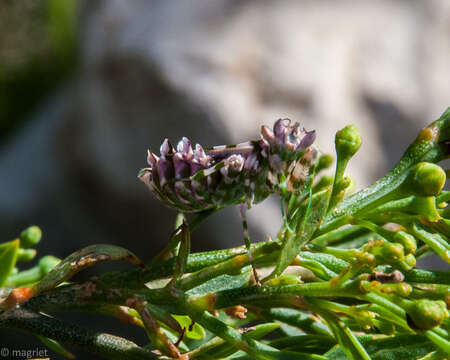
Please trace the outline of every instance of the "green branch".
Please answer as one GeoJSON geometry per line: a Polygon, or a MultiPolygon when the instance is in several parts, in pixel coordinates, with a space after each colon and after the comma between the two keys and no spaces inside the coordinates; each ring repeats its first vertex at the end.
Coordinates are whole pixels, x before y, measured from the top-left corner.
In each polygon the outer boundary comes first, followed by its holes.
{"type": "Polygon", "coordinates": [[[129,360],[157,359],[157,356],[151,352],[142,348],[130,341],[110,334],[93,332],[74,324],[67,324],[57,319],[41,314],[22,309],[15,309],[0,317],[0,327],[20,330],[49,338],[68,345],[72,345],[109,359],[129,360]]]}

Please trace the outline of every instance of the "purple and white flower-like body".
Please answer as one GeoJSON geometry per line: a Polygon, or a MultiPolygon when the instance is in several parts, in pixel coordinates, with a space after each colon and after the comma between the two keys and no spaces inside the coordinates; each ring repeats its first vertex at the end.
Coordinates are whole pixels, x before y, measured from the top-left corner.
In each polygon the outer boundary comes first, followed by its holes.
{"type": "Polygon", "coordinates": [[[235,145],[226,145],[205,149],[197,143],[193,148],[188,138],[183,138],[175,149],[166,138],[160,148],[160,157],[148,150],[148,167],[141,170],[138,176],[160,200],[170,207],[183,212],[198,212],[209,209],[223,207],[235,204],[245,203],[249,206],[262,201],[273,193],[301,191],[308,178],[315,163],[318,151],[313,144],[315,139],[315,132],[300,129],[298,122],[292,125],[289,119],[281,119],[276,121],[272,129],[262,125],[260,140],[255,140],[235,145]]]}

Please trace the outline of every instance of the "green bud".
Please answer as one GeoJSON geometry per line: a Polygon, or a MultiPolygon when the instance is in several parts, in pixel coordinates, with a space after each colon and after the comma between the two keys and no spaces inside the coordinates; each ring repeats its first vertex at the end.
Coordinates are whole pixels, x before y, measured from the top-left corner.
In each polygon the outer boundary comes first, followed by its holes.
{"type": "Polygon", "coordinates": [[[417,248],[417,244],[416,239],[412,235],[407,233],[403,231],[399,231],[394,234],[393,239],[394,241],[403,245],[405,254],[414,254],[417,248]]]}
{"type": "Polygon", "coordinates": [[[319,180],[313,187],[312,190],[313,193],[315,193],[323,189],[328,186],[329,186],[333,183],[334,177],[330,175],[323,175],[319,180]]]}
{"type": "Polygon", "coordinates": [[[404,260],[407,265],[412,268],[413,267],[416,265],[416,260],[415,256],[411,253],[407,255],[404,260]]]}
{"type": "Polygon", "coordinates": [[[350,186],[351,182],[350,178],[345,179],[344,174],[347,164],[351,157],[357,152],[361,145],[361,137],[357,128],[353,125],[348,125],[336,133],[335,140],[335,145],[337,156],[336,168],[332,192],[328,207],[328,211],[332,211],[337,204],[342,200],[345,194],[344,189],[350,186]]]}
{"type": "Polygon", "coordinates": [[[344,192],[352,183],[352,178],[349,176],[344,176],[336,185],[336,192],[339,193],[344,192]]]}
{"type": "Polygon", "coordinates": [[[49,255],[47,255],[40,259],[38,265],[42,275],[44,275],[51,271],[61,260],[53,256],[49,255]]]}
{"type": "Polygon", "coordinates": [[[377,290],[382,293],[389,294],[393,294],[398,295],[403,297],[407,297],[411,294],[412,290],[412,286],[410,284],[403,282],[399,282],[401,283],[392,283],[380,284],[377,286],[377,290]]]}
{"type": "Polygon", "coordinates": [[[438,203],[436,206],[441,209],[445,209],[449,204],[446,202],[440,202],[442,203],[438,203]]]}
{"type": "Polygon", "coordinates": [[[410,295],[412,291],[413,290],[411,285],[405,282],[400,282],[402,283],[394,284],[396,285],[395,290],[396,294],[400,295],[401,296],[406,297],[410,295]]]}
{"type": "Polygon", "coordinates": [[[265,284],[267,285],[274,286],[287,285],[298,284],[303,282],[299,279],[299,277],[293,274],[285,274],[272,279],[265,284]]]}
{"type": "Polygon", "coordinates": [[[329,168],[332,164],[334,160],[333,156],[330,154],[323,154],[323,155],[319,157],[318,162],[316,166],[316,174],[325,169],[329,168]]]}
{"type": "Polygon", "coordinates": [[[445,302],[441,300],[435,301],[430,300],[426,299],[419,299],[421,300],[414,301],[407,311],[407,317],[408,323],[411,328],[421,330],[429,330],[440,325],[449,315],[446,306],[445,302]]]}
{"type": "Polygon", "coordinates": [[[394,262],[403,261],[405,257],[403,245],[396,243],[384,242],[380,249],[379,256],[383,258],[385,261],[389,263],[394,262]]]}
{"type": "Polygon", "coordinates": [[[351,157],[357,152],[360,147],[362,142],[360,134],[357,128],[353,125],[348,125],[336,133],[335,142],[336,150],[339,156],[343,158],[349,159],[351,157]]]}
{"type": "Polygon", "coordinates": [[[35,249],[26,249],[20,248],[19,247],[17,256],[17,261],[20,261],[25,262],[30,261],[35,257],[37,252],[36,251],[35,249]]]}
{"type": "Polygon", "coordinates": [[[42,235],[41,229],[37,226],[31,226],[26,229],[20,234],[20,247],[23,248],[29,248],[38,244],[41,239],[42,235]]]}
{"type": "Polygon", "coordinates": [[[424,162],[420,162],[414,166],[405,183],[408,189],[414,193],[421,196],[437,196],[441,191],[444,185],[445,185],[446,177],[445,171],[439,166],[435,164],[431,163],[424,162]]]}
{"type": "Polygon", "coordinates": [[[415,265],[415,258],[413,254],[408,254],[405,258],[404,248],[402,244],[388,242],[379,238],[378,240],[372,242],[370,241],[364,246],[364,250],[374,255],[378,264],[389,264],[403,271],[407,271],[413,266],[415,265]]]}

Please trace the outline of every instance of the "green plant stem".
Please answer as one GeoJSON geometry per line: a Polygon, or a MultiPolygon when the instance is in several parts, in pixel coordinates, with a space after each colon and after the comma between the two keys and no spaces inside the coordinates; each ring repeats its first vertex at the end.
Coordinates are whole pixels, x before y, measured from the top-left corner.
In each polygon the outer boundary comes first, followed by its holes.
{"type": "MultiPolygon", "coordinates": [[[[173,275],[176,265],[176,260],[173,257],[159,264],[148,264],[144,269],[136,268],[123,272],[111,272],[103,275],[100,279],[111,286],[115,287],[138,288],[142,288],[144,284],[153,280],[169,277],[173,275]]],[[[217,264],[227,260],[235,256],[247,253],[246,245],[233,248],[195,253],[190,254],[187,261],[186,273],[192,273],[209,266],[217,264]]],[[[264,248],[273,249],[274,243],[279,244],[279,242],[275,241],[273,242],[259,242],[251,244],[251,251],[252,253],[261,247],[264,248]]]]}
{"type": "Polygon", "coordinates": [[[276,320],[298,328],[305,332],[305,333],[323,335],[332,338],[331,333],[327,326],[321,322],[318,318],[316,318],[310,314],[300,311],[296,309],[284,308],[272,308],[263,311],[262,314],[264,317],[270,320],[276,320]]]}
{"type": "Polygon", "coordinates": [[[438,334],[434,331],[429,330],[425,332],[426,337],[429,339],[438,346],[441,350],[445,351],[446,354],[450,355],[450,342],[438,334]]]}
{"type": "MultiPolygon", "coordinates": [[[[203,345],[198,348],[202,348],[200,353],[205,355],[200,358],[204,359],[219,358],[225,358],[231,355],[237,351],[231,344],[227,343],[222,339],[218,337],[211,338],[211,340],[204,344],[205,345],[210,344],[203,349],[203,345]]],[[[243,333],[246,337],[250,339],[257,340],[266,335],[272,332],[280,327],[280,325],[276,323],[264,323],[266,324],[261,324],[254,327],[243,329],[238,329],[239,332],[243,333]]],[[[199,354],[196,350],[189,352],[189,359],[199,355],[199,354]]]]}
{"type": "Polygon", "coordinates": [[[240,350],[244,351],[256,359],[266,360],[275,359],[266,353],[279,352],[277,349],[248,338],[230,326],[227,325],[215,317],[204,311],[205,312],[196,312],[191,316],[200,324],[204,327],[240,350]]]}
{"type": "Polygon", "coordinates": [[[320,228],[319,234],[323,234],[340,226],[347,222],[345,217],[357,215],[361,211],[376,207],[382,204],[387,195],[401,184],[407,178],[409,168],[422,161],[437,162],[449,156],[448,149],[445,143],[450,139],[450,107],[441,116],[440,118],[421,131],[416,139],[408,148],[402,157],[392,170],[384,177],[369,187],[343,200],[325,219],[320,228]]]}
{"type": "Polygon", "coordinates": [[[316,301],[319,299],[309,298],[306,300],[313,310],[324,318],[327,323],[332,331],[337,341],[340,345],[342,349],[351,359],[358,360],[370,360],[370,357],[365,349],[361,344],[356,337],[346,325],[338,318],[336,314],[328,310],[324,310],[316,301]]]}
{"type": "Polygon", "coordinates": [[[142,348],[130,341],[117,336],[104,333],[96,333],[74,324],[67,324],[57,319],[41,314],[18,308],[20,309],[15,309],[0,317],[0,326],[32,333],[37,335],[46,337],[68,345],[72,345],[109,359],[128,360],[157,359],[157,356],[151,352],[142,348]]]}
{"type": "Polygon", "coordinates": [[[357,226],[350,226],[330,231],[320,236],[318,236],[311,240],[311,243],[318,245],[325,246],[332,244],[339,243],[343,241],[348,241],[355,237],[365,234],[367,230],[361,226],[355,225],[357,226]]]}
{"type": "Polygon", "coordinates": [[[450,247],[445,239],[444,239],[437,233],[433,234],[428,232],[421,226],[415,223],[412,227],[412,234],[417,238],[423,241],[427,245],[435,252],[445,261],[450,264],[450,247]]]}
{"type": "MultiPolygon", "coordinates": [[[[235,289],[220,291],[215,294],[215,302],[214,306],[217,308],[223,308],[239,304],[270,303],[277,300],[277,297],[282,300],[282,295],[290,295],[291,297],[287,297],[282,301],[294,301],[293,305],[302,306],[301,299],[292,298],[292,296],[331,297],[329,296],[346,297],[353,297],[361,294],[359,289],[355,281],[348,281],[342,288],[337,288],[331,285],[330,282],[317,282],[292,285],[272,286],[257,286],[235,289]]],[[[196,302],[196,299],[191,300],[196,302]]]]}
{"type": "MultiPolygon", "coordinates": [[[[214,277],[228,273],[234,273],[243,267],[248,265],[252,262],[249,257],[249,252],[233,257],[220,263],[207,267],[184,277],[177,282],[176,286],[185,291],[201,284],[214,277]]],[[[280,247],[278,243],[274,242],[269,242],[266,246],[262,246],[253,251],[252,255],[256,263],[258,263],[258,259],[264,256],[270,255],[275,258],[278,254],[280,247]]]]}
{"type": "MultiPolygon", "coordinates": [[[[158,265],[147,265],[144,269],[136,268],[128,271],[107,273],[100,277],[101,280],[113,287],[142,288],[144,283],[154,280],[169,277],[173,275],[176,263],[174,259],[169,259],[158,265]]],[[[186,272],[191,273],[198,271],[207,267],[215,265],[225,261],[237,255],[247,254],[246,246],[239,246],[239,247],[221,250],[203,252],[190,254],[188,258],[186,272]]],[[[426,283],[433,283],[450,284],[450,280],[448,274],[443,271],[433,271],[417,269],[412,269],[404,273],[407,281],[426,283]]],[[[302,258],[318,261],[337,274],[350,264],[345,261],[329,254],[317,253],[312,253],[308,251],[302,251],[300,254],[302,258]]],[[[251,249],[252,253],[261,248],[262,252],[270,251],[275,246],[281,246],[279,241],[271,242],[257,242],[252,244],[251,249]]]]}

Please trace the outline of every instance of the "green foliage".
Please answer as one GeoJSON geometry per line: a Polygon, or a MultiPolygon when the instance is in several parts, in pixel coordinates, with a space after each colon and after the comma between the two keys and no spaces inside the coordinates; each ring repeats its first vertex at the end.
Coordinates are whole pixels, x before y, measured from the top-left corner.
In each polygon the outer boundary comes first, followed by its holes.
{"type": "Polygon", "coordinates": [[[344,172],[348,161],[361,145],[359,133],[353,125],[345,128],[336,135],[337,164],[334,177],[316,175],[332,163],[328,155],[319,160],[314,181],[306,184],[306,194],[284,192],[282,196],[284,224],[275,240],[251,244],[250,253],[243,247],[190,254],[190,233],[215,210],[200,214],[192,223],[186,224],[183,217],[178,218],[176,228],[166,249],[146,265],[117,273],[108,273],[81,283],[73,281],[72,276],[87,267],[108,260],[123,260],[142,265],[129,250],[110,245],[92,245],[73,254],[61,261],[51,256],[42,257],[37,265],[17,271],[17,262],[32,260],[41,235],[37,226],[26,229],[18,239],[0,244],[0,327],[27,331],[36,335],[52,350],[70,357],[64,345],[78,346],[107,359],[257,359],[270,360],[293,359],[341,360],[349,359],[404,360],[442,360],[450,355],[450,319],[448,311],[450,272],[417,269],[416,260],[432,252],[449,263],[450,211],[446,208],[450,193],[442,190],[447,173],[435,163],[449,157],[450,108],[439,119],[423,130],[398,163],[383,179],[353,195],[348,195],[349,178],[344,172]],[[44,314],[60,312],[79,311],[108,315],[146,329],[149,343],[141,348],[129,340],[104,333],[95,333],[44,314]],[[255,284],[251,266],[253,262],[262,276],[262,285],[255,284]]]}
{"type": "Polygon", "coordinates": [[[17,258],[19,247],[19,240],[14,240],[10,242],[2,245],[4,245],[0,251],[0,286],[4,284],[7,280],[9,276],[12,272],[17,260],[17,258]]]}
{"type": "Polygon", "coordinates": [[[204,338],[206,334],[205,333],[204,329],[198,324],[192,321],[189,317],[190,316],[180,315],[172,315],[175,319],[180,325],[181,327],[185,329],[185,334],[187,338],[192,339],[200,339],[204,338]]]}

